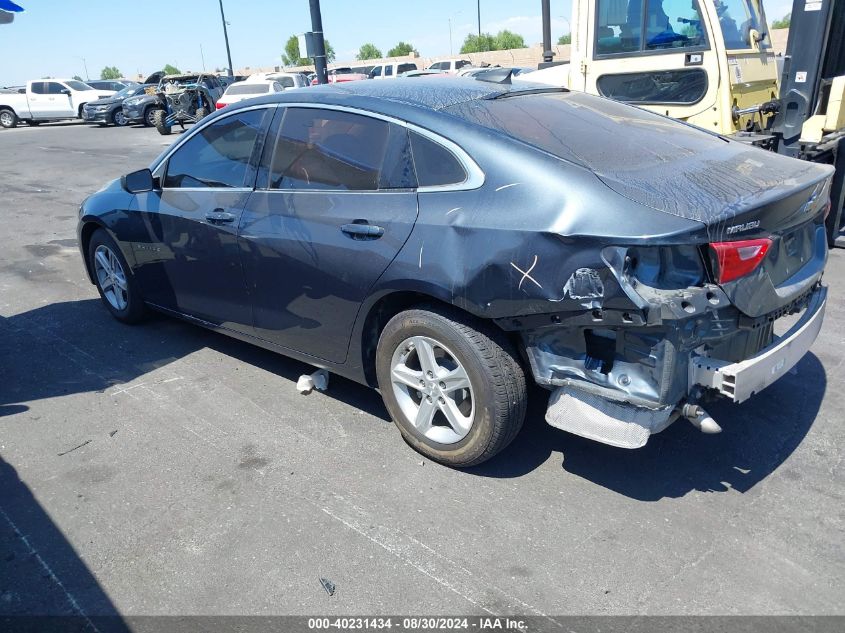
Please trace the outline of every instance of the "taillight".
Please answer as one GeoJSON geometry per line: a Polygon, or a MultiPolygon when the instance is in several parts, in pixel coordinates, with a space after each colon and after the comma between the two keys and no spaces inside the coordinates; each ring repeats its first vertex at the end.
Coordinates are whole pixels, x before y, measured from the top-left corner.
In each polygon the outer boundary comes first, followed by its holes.
{"type": "Polygon", "coordinates": [[[715,253],[718,267],[717,274],[719,283],[726,283],[749,274],[757,268],[765,257],[772,243],[771,238],[711,243],[710,247],[715,253]]]}
{"type": "Polygon", "coordinates": [[[218,110],[223,108],[228,104],[221,102],[218,101],[216,104],[216,109],[218,110]]]}

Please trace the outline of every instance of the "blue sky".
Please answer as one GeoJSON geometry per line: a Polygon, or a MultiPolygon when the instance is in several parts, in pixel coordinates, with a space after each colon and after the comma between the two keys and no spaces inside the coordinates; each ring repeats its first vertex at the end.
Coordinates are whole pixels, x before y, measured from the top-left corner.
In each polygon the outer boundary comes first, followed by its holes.
{"type": "MultiPolygon", "coordinates": [[[[0,85],[13,85],[44,76],[85,76],[83,57],[91,78],[99,77],[102,67],[115,65],[126,75],[152,72],[170,62],[183,70],[202,70],[204,57],[207,70],[226,66],[225,48],[217,0],[145,0],[138,2],[95,0],[16,0],[27,12],[16,16],[14,24],[0,26],[0,85]]],[[[476,0],[366,0],[321,0],[324,30],[340,60],[353,60],[360,44],[371,41],[385,53],[400,40],[411,41],[423,56],[447,56],[449,52],[449,17],[452,22],[452,42],[456,54],[466,34],[476,31],[476,0]]],[[[309,0],[224,0],[234,67],[278,65],[285,41],[290,35],[310,30],[309,0]]],[[[528,44],[541,42],[541,0],[481,0],[481,30],[495,33],[505,27],[522,35],[528,44]]],[[[569,31],[571,0],[552,0],[553,39],[569,31]]],[[[770,0],[766,3],[769,20],[778,18],[790,10],[792,0],[770,0]]]]}

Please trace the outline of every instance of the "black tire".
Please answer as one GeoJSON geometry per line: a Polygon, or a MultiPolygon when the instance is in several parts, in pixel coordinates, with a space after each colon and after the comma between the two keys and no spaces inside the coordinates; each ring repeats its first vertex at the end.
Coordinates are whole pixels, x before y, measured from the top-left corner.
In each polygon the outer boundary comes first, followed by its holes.
{"type": "Polygon", "coordinates": [[[160,135],[170,135],[172,130],[170,126],[165,124],[166,114],[165,110],[159,108],[154,111],[153,117],[153,121],[156,128],[160,135]]]}
{"type": "Polygon", "coordinates": [[[156,127],[155,116],[155,112],[162,109],[154,106],[148,106],[144,111],[143,119],[143,123],[145,127],[156,127]]]}
{"type": "Polygon", "coordinates": [[[451,308],[435,306],[421,306],[400,313],[390,320],[381,333],[376,352],[376,371],[382,397],[391,416],[406,442],[417,451],[435,461],[451,467],[467,467],[479,464],[491,458],[511,443],[522,427],[527,406],[526,378],[515,351],[504,334],[493,326],[451,308]],[[469,379],[475,409],[469,432],[458,442],[446,444],[438,443],[421,434],[405,415],[394,391],[391,375],[394,354],[406,340],[414,336],[427,337],[443,344],[463,367],[469,379]]]}
{"type": "Polygon", "coordinates": [[[204,107],[199,107],[196,111],[195,115],[198,122],[204,118],[209,115],[209,110],[204,107]]]}
{"type": "Polygon", "coordinates": [[[27,123],[30,126],[35,127],[41,124],[41,121],[32,120],[28,120],[27,123]]]}
{"type": "Polygon", "coordinates": [[[127,126],[129,122],[123,113],[121,108],[116,108],[113,112],[111,116],[111,123],[118,127],[123,127],[127,126]]]}
{"type": "Polygon", "coordinates": [[[146,315],[147,309],[142,298],[136,281],[123,255],[114,240],[103,228],[96,230],[92,236],[88,246],[88,263],[95,281],[95,285],[105,306],[115,319],[128,324],[139,323],[146,315]],[[114,254],[123,270],[126,281],[126,305],[123,309],[119,309],[109,301],[96,272],[95,257],[97,250],[102,245],[114,254]]]}
{"type": "Polygon", "coordinates": [[[15,112],[8,108],[0,109],[0,126],[7,128],[14,128],[18,125],[19,120],[15,112]]]}

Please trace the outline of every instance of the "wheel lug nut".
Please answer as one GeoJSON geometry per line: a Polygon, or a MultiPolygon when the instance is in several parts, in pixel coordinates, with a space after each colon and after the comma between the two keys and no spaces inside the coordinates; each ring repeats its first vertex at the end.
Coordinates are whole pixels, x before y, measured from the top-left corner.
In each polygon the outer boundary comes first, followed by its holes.
{"type": "Polygon", "coordinates": [[[441,381],[439,384],[439,385],[441,389],[445,389],[445,386],[446,388],[445,382],[441,381]]]}
{"type": "Polygon", "coordinates": [[[445,399],[443,397],[439,397],[438,400],[440,404],[445,404],[445,399]]]}
{"type": "Polygon", "coordinates": [[[428,370],[427,375],[429,378],[433,378],[434,376],[433,372],[428,370]]]}
{"type": "Polygon", "coordinates": [[[432,402],[432,398],[431,396],[427,396],[427,400],[430,404],[432,402]]]}

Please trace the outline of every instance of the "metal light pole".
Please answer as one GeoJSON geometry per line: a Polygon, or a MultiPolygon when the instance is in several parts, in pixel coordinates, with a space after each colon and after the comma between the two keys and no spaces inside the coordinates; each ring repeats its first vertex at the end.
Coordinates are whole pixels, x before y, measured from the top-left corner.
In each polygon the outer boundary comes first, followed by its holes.
{"type": "Polygon", "coordinates": [[[90,77],[88,72],[86,60],[84,57],[76,56],[74,57],[82,61],[85,69],[85,75],[86,81],[90,79],[90,77]]]}
{"type": "Polygon", "coordinates": [[[450,58],[453,54],[453,50],[452,29],[452,18],[453,18],[462,13],[462,10],[454,13],[448,17],[449,27],[449,32],[450,54],[450,58]]]}
{"type": "Polygon", "coordinates": [[[546,63],[552,62],[554,56],[554,52],[551,48],[551,29],[550,6],[550,0],[542,0],[543,41],[543,58],[546,63]]]}
{"type": "Polygon", "coordinates": [[[222,0],[219,0],[220,11],[224,34],[227,55],[228,65],[228,77],[233,79],[233,70],[228,37],[227,29],[227,25],[224,12],[222,0]]]}
{"type": "Polygon", "coordinates": [[[315,49],[313,57],[314,59],[318,84],[328,84],[327,69],[327,58],[322,23],[320,4],[319,0],[310,0],[310,7],[313,37],[313,42],[315,49]]]}
{"type": "Polygon", "coordinates": [[[480,11],[480,0],[477,0],[477,17],[478,35],[479,39],[481,36],[481,32],[480,11]]]}

